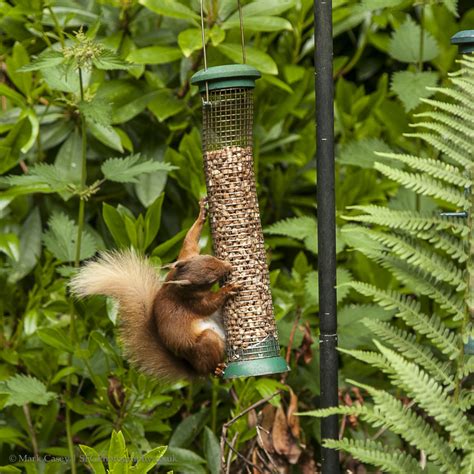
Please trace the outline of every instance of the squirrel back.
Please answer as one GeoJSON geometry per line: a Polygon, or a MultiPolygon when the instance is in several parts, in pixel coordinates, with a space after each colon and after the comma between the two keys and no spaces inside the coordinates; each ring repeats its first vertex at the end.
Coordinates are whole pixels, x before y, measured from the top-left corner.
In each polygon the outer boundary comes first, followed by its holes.
{"type": "Polygon", "coordinates": [[[164,381],[170,381],[183,378],[191,378],[195,375],[187,362],[174,356],[166,347],[160,339],[157,333],[153,311],[155,299],[163,284],[152,265],[145,259],[132,250],[122,251],[102,252],[98,259],[89,262],[81,268],[77,275],[72,278],[70,285],[72,292],[79,297],[84,297],[92,295],[103,295],[112,297],[119,302],[119,336],[127,359],[134,365],[143,371],[164,381]]]}

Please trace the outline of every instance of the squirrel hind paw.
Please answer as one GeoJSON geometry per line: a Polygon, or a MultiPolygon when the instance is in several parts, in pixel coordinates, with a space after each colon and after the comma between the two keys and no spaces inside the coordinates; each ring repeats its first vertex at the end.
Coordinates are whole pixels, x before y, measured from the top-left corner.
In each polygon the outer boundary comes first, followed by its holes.
{"type": "Polygon", "coordinates": [[[214,376],[220,378],[222,378],[224,374],[227,364],[224,362],[218,364],[214,371],[214,376]]]}

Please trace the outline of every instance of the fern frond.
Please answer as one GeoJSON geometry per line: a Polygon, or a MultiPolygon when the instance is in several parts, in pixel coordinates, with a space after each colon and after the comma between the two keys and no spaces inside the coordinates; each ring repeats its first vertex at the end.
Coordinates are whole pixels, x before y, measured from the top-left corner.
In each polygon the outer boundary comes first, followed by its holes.
{"type": "Polygon", "coordinates": [[[444,310],[453,315],[453,321],[464,319],[465,310],[462,298],[459,293],[453,293],[452,289],[447,285],[437,280],[436,276],[430,275],[422,269],[410,266],[407,262],[394,256],[381,253],[372,252],[372,255],[368,254],[367,255],[389,271],[401,282],[413,291],[415,291],[432,299],[444,310]]]}
{"type": "Polygon", "coordinates": [[[463,175],[461,170],[455,166],[448,164],[438,160],[427,158],[422,158],[417,156],[411,155],[391,153],[382,153],[378,152],[377,155],[401,162],[416,170],[421,171],[435,178],[460,187],[468,186],[471,182],[467,177],[463,175]]]}
{"type": "Polygon", "coordinates": [[[389,248],[397,255],[409,263],[430,273],[437,276],[438,279],[447,283],[453,286],[459,291],[465,289],[466,283],[463,272],[449,260],[443,257],[423,248],[414,240],[401,236],[370,230],[370,237],[383,244],[389,248]]]}
{"type": "Polygon", "coordinates": [[[394,372],[392,367],[383,355],[379,353],[371,351],[351,350],[345,349],[338,347],[338,351],[349,355],[359,360],[379,369],[388,374],[393,374],[394,372]]]}
{"type": "Polygon", "coordinates": [[[468,256],[465,249],[465,243],[458,238],[451,235],[445,232],[434,230],[427,231],[415,232],[410,233],[415,237],[417,237],[427,242],[437,249],[444,251],[451,259],[456,260],[461,263],[465,262],[467,260],[468,256]]]}
{"type": "Polygon", "coordinates": [[[460,392],[459,398],[457,402],[457,407],[464,412],[466,412],[471,409],[474,405],[474,393],[472,390],[468,390],[462,389],[460,392]]]}
{"type": "Polygon", "coordinates": [[[463,76],[465,77],[452,78],[451,81],[453,84],[457,86],[459,90],[461,90],[467,95],[471,97],[474,102],[474,79],[472,78],[467,77],[463,76]]]}
{"type": "Polygon", "coordinates": [[[385,226],[397,230],[413,231],[432,230],[438,231],[445,230],[449,230],[464,237],[469,232],[469,228],[462,220],[452,217],[441,217],[435,214],[392,209],[385,207],[373,205],[360,205],[358,206],[350,206],[349,209],[359,210],[366,213],[365,215],[349,216],[342,216],[344,219],[353,221],[364,222],[385,226]]]}
{"type": "Polygon", "coordinates": [[[445,385],[447,389],[454,389],[455,383],[449,363],[442,363],[435,357],[431,349],[422,345],[417,339],[416,336],[405,331],[394,327],[390,324],[375,320],[365,319],[361,321],[376,335],[391,345],[407,358],[414,360],[422,367],[433,376],[434,379],[445,385]]]}
{"type": "Polygon", "coordinates": [[[374,164],[375,169],[379,171],[391,179],[420,194],[437,198],[453,204],[459,207],[467,207],[467,200],[463,192],[452,186],[448,186],[437,180],[419,173],[412,173],[393,168],[378,162],[374,164]]]}
{"type": "Polygon", "coordinates": [[[474,453],[472,450],[470,453],[466,454],[466,455],[462,461],[460,474],[472,474],[474,471],[474,453]]]}
{"type": "Polygon", "coordinates": [[[393,291],[382,290],[372,285],[361,282],[353,282],[349,284],[356,290],[362,294],[372,297],[379,305],[386,309],[398,309],[396,316],[400,317],[410,326],[422,334],[426,335],[440,351],[447,355],[451,359],[457,358],[459,352],[459,336],[447,328],[439,317],[435,315],[429,317],[420,311],[420,304],[416,301],[410,300],[405,296],[393,291]]]}
{"type": "MultiPolygon", "coordinates": [[[[430,105],[439,110],[442,110],[450,114],[463,119],[467,123],[474,123],[474,120],[471,108],[466,106],[442,101],[434,99],[422,98],[424,99],[420,99],[425,103],[430,105]]],[[[435,92],[439,92],[460,102],[464,104],[467,104],[466,98],[457,91],[453,89],[443,88],[432,88],[435,92]]]]}
{"type": "Polygon", "coordinates": [[[474,104],[467,100],[466,96],[464,92],[458,88],[450,87],[430,87],[429,90],[443,95],[448,98],[453,99],[453,102],[445,102],[434,100],[432,102],[437,102],[446,105],[454,105],[458,107],[461,111],[458,110],[458,113],[462,113],[463,110],[474,110],[474,104]]]}
{"type": "Polygon", "coordinates": [[[470,162],[468,155],[464,154],[462,150],[458,150],[457,147],[452,146],[447,144],[441,139],[437,136],[432,134],[426,133],[419,132],[415,133],[407,133],[403,135],[407,137],[418,138],[423,140],[432,146],[437,150],[443,153],[461,166],[465,167],[469,166],[470,162]]]}
{"type": "Polygon", "coordinates": [[[417,404],[421,407],[451,434],[451,438],[456,447],[463,449],[467,449],[474,444],[474,438],[472,435],[472,427],[465,414],[453,403],[451,398],[446,389],[436,382],[416,364],[408,361],[391,350],[376,342],[379,349],[393,367],[396,373],[395,377],[397,381],[403,385],[410,397],[414,398],[417,404]]]}
{"type": "Polygon", "coordinates": [[[452,143],[459,148],[465,150],[468,155],[473,152],[474,148],[471,141],[464,139],[464,137],[448,128],[444,124],[440,124],[435,122],[420,122],[409,124],[410,127],[415,128],[423,128],[435,132],[446,141],[448,141],[452,143]]]}
{"type": "Polygon", "coordinates": [[[369,440],[350,440],[346,438],[340,440],[324,440],[323,446],[334,449],[347,451],[355,457],[363,462],[379,467],[384,471],[396,474],[414,474],[423,473],[422,469],[414,458],[398,450],[387,451],[387,447],[381,443],[369,440]]]}
{"type": "Polygon", "coordinates": [[[421,113],[415,114],[415,117],[420,118],[430,118],[454,130],[465,137],[465,141],[467,142],[472,139],[473,132],[471,128],[467,127],[463,122],[454,118],[450,115],[439,111],[430,110],[421,113]]]}
{"type": "Polygon", "coordinates": [[[419,449],[425,451],[429,459],[438,463],[441,471],[456,472],[460,464],[460,458],[454,454],[445,439],[433,430],[433,427],[408,406],[406,406],[400,401],[385,391],[376,389],[370,386],[349,380],[347,381],[357,386],[364,389],[371,395],[376,407],[372,409],[366,409],[360,413],[361,418],[368,421],[374,426],[378,426],[383,425],[419,449]]]}

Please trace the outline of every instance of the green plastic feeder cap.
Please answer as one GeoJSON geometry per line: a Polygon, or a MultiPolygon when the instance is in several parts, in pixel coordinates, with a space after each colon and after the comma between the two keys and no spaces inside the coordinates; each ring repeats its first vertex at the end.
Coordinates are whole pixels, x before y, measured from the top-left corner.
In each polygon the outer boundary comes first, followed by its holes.
{"type": "Polygon", "coordinates": [[[224,374],[224,379],[229,379],[241,377],[259,376],[283,373],[290,370],[284,358],[280,356],[276,356],[274,357],[270,357],[250,360],[236,361],[231,362],[226,368],[224,374]]]}
{"type": "Polygon", "coordinates": [[[459,46],[459,52],[462,54],[474,52],[474,30],[466,30],[456,33],[451,39],[451,43],[459,46]]]}
{"type": "Polygon", "coordinates": [[[261,77],[260,71],[250,66],[243,64],[231,64],[211,67],[206,70],[201,70],[192,76],[191,80],[191,84],[198,85],[201,93],[206,91],[206,81],[208,85],[208,90],[213,90],[231,88],[255,88],[255,80],[261,77]]]}

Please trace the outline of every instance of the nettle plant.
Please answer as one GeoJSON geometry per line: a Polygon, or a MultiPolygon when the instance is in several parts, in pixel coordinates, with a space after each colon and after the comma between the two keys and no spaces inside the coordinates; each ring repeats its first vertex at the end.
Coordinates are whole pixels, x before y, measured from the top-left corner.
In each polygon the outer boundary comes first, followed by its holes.
{"type": "Polygon", "coordinates": [[[348,284],[386,310],[394,311],[396,319],[392,322],[377,321],[373,318],[364,320],[367,327],[379,339],[374,341],[378,351],[340,350],[387,374],[396,392],[373,387],[353,380],[347,381],[367,391],[372,399],[371,403],[317,410],[305,414],[320,417],[336,414],[356,416],[378,430],[370,439],[325,440],[325,446],[347,451],[360,460],[394,473],[443,472],[469,474],[474,469],[474,429],[468,414],[474,402],[474,397],[468,379],[474,368],[474,358],[465,348],[473,333],[474,303],[474,235],[473,226],[474,200],[472,192],[474,173],[474,57],[464,55],[459,71],[451,75],[451,86],[432,89],[438,94],[448,97],[451,101],[424,99],[431,107],[417,115],[423,120],[413,125],[420,130],[408,136],[431,145],[431,154],[420,156],[391,153],[380,153],[387,161],[375,163],[375,168],[384,175],[417,194],[419,209],[412,211],[369,205],[352,207],[361,213],[348,219],[367,225],[347,225],[343,230],[345,241],[390,272],[400,284],[397,288],[385,290],[359,280],[348,284]],[[396,434],[412,448],[407,451],[387,450],[383,443],[376,441],[387,430],[396,434]],[[438,207],[430,212],[421,210],[425,197],[434,198],[440,206],[450,211],[462,209],[460,215],[441,214],[438,207]]]}

